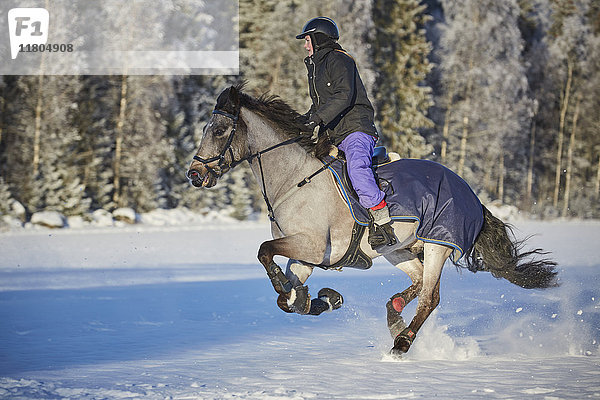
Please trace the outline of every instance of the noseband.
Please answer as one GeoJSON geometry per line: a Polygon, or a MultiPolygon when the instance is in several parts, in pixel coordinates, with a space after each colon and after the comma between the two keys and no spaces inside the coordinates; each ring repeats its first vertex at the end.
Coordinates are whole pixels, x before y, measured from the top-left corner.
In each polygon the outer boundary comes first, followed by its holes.
{"type": "MultiPolygon", "coordinates": [[[[217,166],[221,172],[225,166],[230,169],[238,165],[244,161],[252,162],[255,157],[258,160],[262,184],[262,191],[263,197],[266,203],[270,220],[276,223],[279,229],[281,229],[274,217],[274,212],[267,195],[261,159],[262,155],[275,149],[301,140],[301,136],[292,138],[263,150],[259,151],[239,160],[235,160],[231,146],[237,129],[237,124],[239,117],[239,109],[235,115],[216,109],[211,114],[218,114],[230,118],[233,122],[233,126],[225,145],[219,155],[206,159],[200,157],[196,155],[192,159],[201,162],[208,171],[216,176],[221,176],[213,169],[207,165],[212,162],[218,161],[217,166]],[[231,158],[231,162],[225,163],[225,156],[229,150],[231,158]]],[[[188,174],[188,179],[192,178],[188,174]]]]}

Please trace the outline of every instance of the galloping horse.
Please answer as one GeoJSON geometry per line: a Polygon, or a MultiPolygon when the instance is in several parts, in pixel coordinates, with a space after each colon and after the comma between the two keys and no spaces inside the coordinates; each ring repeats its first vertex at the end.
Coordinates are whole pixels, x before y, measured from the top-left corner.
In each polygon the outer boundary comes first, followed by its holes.
{"type": "MultiPolygon", "coordinates": [[[[335,290],[327,288],[320,290],[317,298],[311,298],[305,285],[314,268],[340,267],[339,260],[350,260],[342,266],[364,268],[365,255],[370,266],[371,259],[381,256],[406,273],[412,279],[412,285],[400,293],[393,295],[387,303],[387,323],[394,342],[392,354],[401,354],[407,351],[424,322],[439,303],[440,275],[446,259],[454,252],[454,263],[460,262],[474,272],[484,270],[525,288],[546,288],[556,285],[555,263],[546,259],[534,259],[536,255],[545,254],[539,249],[521,252],[522,243],[509,238],[510,228],[482,206],[463,181],[465,188],[475,198],[481,222],[466,250],[461,254],[456,247],[442,241],[428,240],[417,234],[419,227],[433,222],[416,218],[406,220],[394,219],[393,227],[398,240],[395,245],[374,249],[368,244],[366,236],[357,239],[357,225],[326,163],[314,156],[315,145],[309,137],[300,134],[299,114],[276,96],[255,98],[242,92],[242,85],[228,87],[219,96],[212,116],[204,128],[200,145],[186,176],[195,187],[213,187],[226,171],[247,160],[261,188],[269,212],[273,239],[260,244],[258,257],[279,296],[276,303],[283,311],[315,315],[339,308],[344,300],[335,290]],[[418,302],[414,318],[407,327],[401,315],[403,308],[417,296],[418,302]],[[345,257],[353,240],[361,240],[357,252],[363,255],[362,259],[345,257]],[[285,272],[272,260],[276,254],[289,259],[285,272]]],[[[439,164],[434,164],[444,171],[453,174],[439,164]]]]}

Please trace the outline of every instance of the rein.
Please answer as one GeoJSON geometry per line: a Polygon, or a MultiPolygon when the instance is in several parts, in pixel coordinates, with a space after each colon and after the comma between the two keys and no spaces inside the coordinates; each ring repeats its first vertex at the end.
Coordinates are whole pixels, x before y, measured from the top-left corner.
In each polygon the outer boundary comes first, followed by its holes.
{"type": "Polygon", "coordinates": [[[312,178],[324,171],[333,163],[334,159],[324,164],[324,166],[298,183],[293,190],[289,192],[272,207],[267,194],[264,175],[261,158],[262,155],[281,147],[300,141],[303,137],[299,136],[284,141],[250,155],[239,160],[235,160],[231,146],[237,129],[237,125],[239,117],[239,111],[235,114],[231,114],[221,110],[216,109],[211,113],[222,115],[229,118],[233,121],[233,127],[223,148],[219,155],[206,159],[200,157],[196,155],[192,158],[202,163],[209,172],[218,176],[217,172],[207,164],[218,160],[218,166],[221,171],[225,167],[231,169],[245,161],[251,162],[256,158],[258,162],[262,185],[261,191],[266,204],[270,221],[275,223],[280,231],[284,233],[274,216],[274,209],[284,201],[288,199],[296,190],[311,182],[312,178]],[[225,156],[229,150],[231,162],[225,163],[225,156]]]}

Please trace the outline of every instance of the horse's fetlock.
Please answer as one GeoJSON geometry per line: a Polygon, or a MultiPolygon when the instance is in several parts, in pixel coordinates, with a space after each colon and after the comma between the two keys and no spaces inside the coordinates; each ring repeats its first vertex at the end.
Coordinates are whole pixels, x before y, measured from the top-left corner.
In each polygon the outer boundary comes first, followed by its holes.
{"type": "Polygon", "coordinates": [[[296,296],[296,291],[294,288],[286,295],[287,299],[286,301],[289,307],[290,306],[291,308],[292,304],[296,301],[297,294],[296,296]]]}
{"type": "Polygon", "coordinates": [[[392,339],[396,339],[406,328],[407,330],[407,325],[402,317],[397,318],[394,322],[390,324],[390,321],[388,321],[388,328],[390,332],[392,339]]]}

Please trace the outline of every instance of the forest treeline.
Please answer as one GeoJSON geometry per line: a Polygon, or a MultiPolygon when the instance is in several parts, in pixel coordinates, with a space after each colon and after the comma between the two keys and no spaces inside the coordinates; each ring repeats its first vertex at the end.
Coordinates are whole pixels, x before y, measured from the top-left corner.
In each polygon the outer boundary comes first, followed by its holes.
{"type": "Polygon", "coordinates": [[[600,217],[600,0],[333,0],[325,2],[300,2],[296,0],[240,0],[239,19],[240,76],[0,76],[0,215],[15,213],[15,201],[24,206],[27,216],[42,210],[58,211],[65,215],[86,215],[92,210],[130,207],[141,213],[158,208],[188,207],[199,212],[223,208],[241,220],[262,207],[262,198],[246,165],[233,169],[214,190],[197,190],[189,185],[184,175],[219,93],[227,86],[246,79],[249,94],[276,93],[302,114],[309,108],[302,42],[294,38],[309,17],[328,15],[337,22],[341,32],[340,44],[355,57],[376,111],[376,122],[384,145],[406,157],[426,158],[445,164],[465,178],[484,202],[496,201],[511,204],[546,219],[559,216],[600,217]]]}

